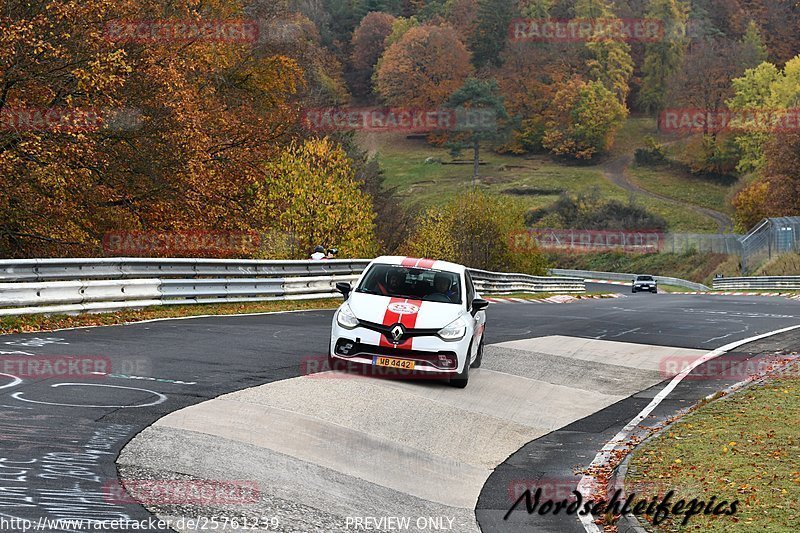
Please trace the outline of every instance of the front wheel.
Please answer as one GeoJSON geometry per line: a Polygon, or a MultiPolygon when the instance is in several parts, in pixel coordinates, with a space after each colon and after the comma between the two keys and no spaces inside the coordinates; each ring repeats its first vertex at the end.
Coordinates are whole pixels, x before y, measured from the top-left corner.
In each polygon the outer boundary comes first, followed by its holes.
{"type": "Polygon", "coordinates": [[[464,369],[459,373],[455,376],[451,378],[449,382],[451,386],[462,389],[466,387],[468,383],[469,379],[470,362],[469,359],[471,352],[472,345],[471,343],[466,353],[467,360],[464,365],[464,369]]]}
{"type": "Polygon", "coordinates": [[[482,363],[482,359],[484,350],[484,344],[485,332],[483,337],[482,335],[481,340],[475,360],[472,364],[470,368],[480,368],[482,363]]]}

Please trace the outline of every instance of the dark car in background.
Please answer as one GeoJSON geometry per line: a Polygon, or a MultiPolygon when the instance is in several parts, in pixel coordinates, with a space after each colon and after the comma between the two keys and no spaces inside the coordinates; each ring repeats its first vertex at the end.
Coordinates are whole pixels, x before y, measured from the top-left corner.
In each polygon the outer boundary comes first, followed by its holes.
{"type": "Polygon", "coordinates": [[[658,293],[658,288],[657,281],[651,276],[645,275],[637,276],[633,282],[632,289],[632,293],[636,293],[641,291],[645,291],[653,293],[658,293]]]}

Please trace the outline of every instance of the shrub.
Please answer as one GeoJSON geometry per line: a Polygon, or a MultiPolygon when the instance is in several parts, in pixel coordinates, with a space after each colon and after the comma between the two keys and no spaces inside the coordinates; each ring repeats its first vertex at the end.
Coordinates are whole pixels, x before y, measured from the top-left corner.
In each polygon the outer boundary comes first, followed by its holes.
{"type": "Polygon", "coordinates": [[[526,221],[529,225],[541,228],[555,228],[597,230],[666,230],[667,222],[664,218],[650,212],[632,202],[627,204],[614,200],[603,202],[597,193],[574,196],[563,195],[551,207],[528,212],[526,216],[526,221]]]}
{"type": "Polygon", "coordinates": [[[408,255],[446,260],[463,264],[469,267],[496,271],[517,272],[543,276],[548,268],[543,256],[534,246],[527,246],[523,249],[514,249],[511,242],[515,234],[526,231],[524,221],[525,210],[519,202],[477,190],[456,196],[444,205],[432,207],[420,215],[415,225],[415,229],[404,247],[408,255]]]}
{"type": "Polygon", "coordinates": [[[646,136],[644,140],[645,142],[645,148],[640,148],[635,151],[635,161],[637,165],[644,166],[653,166],[662,164],[666,162],[666,154],[662,145],[655,140],[652,136],[646,136]]]}

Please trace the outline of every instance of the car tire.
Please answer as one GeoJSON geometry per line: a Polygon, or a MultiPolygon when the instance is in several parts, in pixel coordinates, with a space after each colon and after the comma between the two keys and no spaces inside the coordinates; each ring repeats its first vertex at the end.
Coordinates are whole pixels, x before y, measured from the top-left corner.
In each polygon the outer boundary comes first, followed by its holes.
{"type": "MultiPolygon", "coordinates": [[[[449,382],[451,386],[462,389],[468,386],[470,365],[469,361],[466,361],[462,372],[451,378],[449,382]]],[[[472,345],[471,343],[466,353],[470,354],[471,352],[472,345]]]]}
{"type": "Polygon", "coordinates": [[[632,293],[634,294],[638,291],[635,289],[636,288],[632,289],[632,293]]]}
{"type": "Polygon", "coordinates": [[[481,340],[475,360],[471,365],[471,368],[480,368],[482,363],[482,359],[484,350],[484,344],[485,332],[482,336],[481,340]]]}

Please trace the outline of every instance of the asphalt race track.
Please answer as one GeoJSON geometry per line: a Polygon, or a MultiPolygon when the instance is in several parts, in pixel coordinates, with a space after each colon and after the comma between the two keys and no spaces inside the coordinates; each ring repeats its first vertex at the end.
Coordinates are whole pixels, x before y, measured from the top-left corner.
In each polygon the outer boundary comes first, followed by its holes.
{"type": "MultiPolygon", "coordinates": [[[[582,531],[578,520],[555,522],[520,514],[501,520],[510,505],[509,490],[520,483],[546,479],[573,482],[575,467],[584,464],[664,386],[664,357],[693,358],[736,340],[800,324],[800,304],[783,298],[636,294],[613,300],[590,300],[562,305],[503,304],[490,307],[484,367],[473,374],[469,387],[461,392],[435,382],[396,382],[359,377],[303,376],[316,371],[328,341],[331,311],[157,321],[130,325],[0,337],[0,354],[5,357],[70,356],[108,358],[112,374],[91,379],[31,379],[0,373],[0,519],[76,518],[145,520],[153,515],[140,505],[120,502],[108,495],[118,481],[116,460],[123,449],[119,465],[129,480],[175,477],[257,481],[262,495],[249,512],[277,518],[276,531],[330,531],[341,527],[346,516],[383,516],[442,517],[452,531],[582,531]]],[[[661,419],[725,383],[696,383],[679,389],[656,411],[661,419]]],[[[245,510],[223,506],[217,509],[151,505],[161,517],[202,516],[213,511],[245,514],[245,510]]],[[[51,532],[80,530],[50,527],[51,532]]]]}

